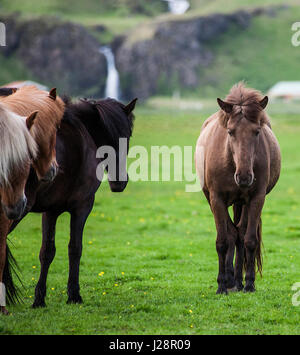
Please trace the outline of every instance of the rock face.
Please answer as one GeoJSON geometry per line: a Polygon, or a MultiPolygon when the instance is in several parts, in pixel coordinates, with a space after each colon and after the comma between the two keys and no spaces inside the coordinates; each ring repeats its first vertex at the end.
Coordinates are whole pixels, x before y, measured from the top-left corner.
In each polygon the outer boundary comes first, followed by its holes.
{"type": "MultiPolygon", "coordinates": [[[[120,76],[122,98],[126,100],[135,97],[145,99],[153,95],[162,94],[172,94],[172,90],[180,88],[190,90],[205,84],[201,79],[201,73],[214,61],[215,57],[212,44],[223,34],[234,27],[236,31],[242,31],[250,26],[252,18],[264,14],[274,17],[283,6],[258,8],[251,11],[239,11],[232,14],[217,14],[208,16],[188,17],[158,18],[137,27],[127,34],[116,38],[111,45],[115,58],[116,66],[120,76]]],[[[64,22],[52,17],[45,17],[28,20],[21,19],[18,15],[0,16],[0,21],[6,24],[7,47],[0,47],[0,52],[8,57],[13,56],[19,58],[33,75],[33,80],[39,80],[44,84],[58,87],[60,93],[65,92],[74,96],[100,97],[104,95],[107,73],[107,64],[104,55],[99,52],[100,43],[82,26],[76,24],[64,22]]],[[[97,26],[97,31],[105,31],[105,27],[97,26]]],[[[136,0],[134,4],[139,5],[141,0],[136,0]]],[[[107,4],[114,5],[107,0],[107,4]]]]}
{"type": "Polygon", "coordinates": [[[49,85],[56,86],[60,93],[67,93],[71,95],[88,96],[103,96],[107,72],[105,57],[98,51],[100,44],[85,28],[79,25],[71,23],[61,22],[55,18],[44,17],[28,21],[21,20],[18,15],[13,15],[6,17],[0,16],[0,21],[6,25],[7,43],[7,47],[1,47],[1,53],[8,57],[12,55],[20,59],[37,80],[49,85]]]}
{"type": "Polygon", "coordinates": [[[233,24],[242,30],[246,28],[250,25],[252,15],[248,12],[240,11],[233,14],[227,15],[218,14],[205,17],[201,17],[184,20],[178,20],[158,23],[151,27],[145,27],[137,30],[144,33],[144,39],[134,33],[130,34],[126,37],[117,39],[114,46],[115,51],[117,67],[121,75],[121,83],[123,95],[128,98],[137,96],[140,98],[146,98],[152,95],[164,92],[169,87],[179,87],[175,84],[180,84],[180,87],[191,89],[200,85],[198,72],[200,67],[207,67],[215,57],[207,44],[214,40],[228,30],[233,24]]]}

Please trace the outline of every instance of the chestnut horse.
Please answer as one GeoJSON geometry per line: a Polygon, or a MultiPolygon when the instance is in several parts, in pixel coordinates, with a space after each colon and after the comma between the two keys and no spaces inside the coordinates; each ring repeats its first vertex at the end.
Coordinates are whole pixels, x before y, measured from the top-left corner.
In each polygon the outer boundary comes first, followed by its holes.
{"type": "MultiPolygon", "coordinates": [[[[79,284],[79,267],[82,250],[82,236],[85,223],[93,207],[96,192],[101,183],[96,176],[96,171],[101,161],[96,154],[98,148],[104,146],[113,147],[116,153],[116,179],[112,180],[108,174],[110,187],[113,192],[120,192],[124,190],[128,181],[127,173],[121,172],[119,165],[119,138],[127,138],[127,154],[129,146],[129,140],[132,134],[134,117],[133,112],[136,102],[136,98],[126,106],[114,99],[97,100],[83,100],[73,103],[66,98],[65,113],[57,134],[56,150],[59,169],[57,176],[53,181],[46,182],[39,182],[33,170],[28,179],[25,192],[28,199],[27,208],[21,218],[14,222],[10,229],[11,232],[28,212],[42,212],[42,244],[40,252],[40,260],[41,266],[40,277],[35,290],[35,299],[32,307],[45,307],[46,281],[49,267],[55,256],[55,230],[57,218],[64,212],[69,212],[71,216],[70,230],[69,257],[68,303],[82,303],[79,284]]],[[[6,262],[5,282],[10,286],[11,298],[13,302],[17,291],[12,280],[11,265],[11,253],[8,252],[6,262]]]]}
{"type": "Polygon", "coordinates": [[[32,129],[32,133],[38,145],[38,154],[36,159],[32,163],[39,179],[47,180],[51,180],[55,177],[57,170],[56,154],[55,150],[56,136],[56,131],[59,126],[64,113],[64,104],[62,100],[56,96],[56,88],[52,89],[49,93],[43,90],[41,90],[32,85],[33,86],[24,86],[17,90],[13,88],[9,89],[4,88],[0,89],[0,101],[10,110],[21,116],[25,116],[34,111],[40,112],[37,116],[35,124],[32,129]]]}
{"type": "MultiPolygon", "coordinates": [[[[1,144],[0,175],[0,195],[1,199],[0,214],[0,281],[1,287],[0,291],[3,296],[5,285],[2,283],[5,272],[6,248],[6,239],[12,220],[20,218],[25,211],[27,202],[27,198],[24,193],[25,189],[25,185],[30,172],[30,164],[34,167],[36,173],[39,178],[44,181],[51,181],[56,175],[57,167],[55,149],[56,135],[56,131],[64,113],[64,103],[60,98],[56,99],[56,90],[52,89],[50,93],[32,87],[24,87],[18,90],[14,89],[10,90],[0,89],[0,109],[1,120],[0,124],[1,144]],[[24,116],[28,115],[32,111],[34,112],[28,116],[26,121],[24,116]],[[6,97],[3,95],[10,95],[6,97]]],[[[9,301],[13,296],[14,291],[11,292],[10,285],[7,289],[7,297],[9,301]]],[[[1,312],[6,314],[5,301],[1,300],[1,312]]]]}
{"type": "MultiPolygon", "coordinates": [[[[0,303],[1,311],[5,313],[5,298],[4,285],[2,284],[6,255],[6,238],[11,222],[7,219],[21,216],[25,208],[27,199],[24,192],[27,179],[29,175],[31,161],[37,157],[38,149],[37,145],[30,131],[34,124],[35,112],[26,118],[18,115],[10,111],[0,102],[0,194],[1,198],[0,217],[0,303]]],[[[7,296],[10,297],[9,291],[7,296]]]]}
{"type": "Polygon", "coordinates": [[[262,226],[261,215],[266,195],[272,190],[279,178],[281,163],[280,147],[272,131],[269,118],[264,110],[268,102],[268,98],[262,96],[260,92],[245,87],[242,82],[233,87],[224,101],[217,99],[221,110],[209,117],[204,123],[197,142],[196,167],[203,185],[203,191],[208,201],[214,216],[217,231],[216,248],[219,260],[218,287],[217,293],[226,293],[231,289],[249,292],[255,291],[255,263],[261,274],[262,268],[261,247],[262,237],[261,232],[262,226]],[[231,220],[228,209],[233,204],[234,221],[231,220]],[[245,271],[245,288],[243,284],[243,267],[245,271]],[[236,249],[235,266],[233,269],[233,261],[236,249]],[[204,161],[204,165],[200,163],[204,161]]]}

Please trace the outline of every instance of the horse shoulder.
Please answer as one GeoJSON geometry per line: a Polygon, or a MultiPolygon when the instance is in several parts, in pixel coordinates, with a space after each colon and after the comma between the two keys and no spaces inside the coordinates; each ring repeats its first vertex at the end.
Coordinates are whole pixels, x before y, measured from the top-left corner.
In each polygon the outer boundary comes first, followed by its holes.
{"type": "Polygon", "coordinates": [[[203,187],[204,186],[209,189],[214,185],[222,185],[224,181],[227,181],[228,177],[224,175],[225,171],[231,170],[231,162],[228,157],[227,140],[227,135],[223,127],[220,125],[217,114],[214,114],[204,122],[200,135],[197,141],[195,159],[197,172],[203,187]]]}

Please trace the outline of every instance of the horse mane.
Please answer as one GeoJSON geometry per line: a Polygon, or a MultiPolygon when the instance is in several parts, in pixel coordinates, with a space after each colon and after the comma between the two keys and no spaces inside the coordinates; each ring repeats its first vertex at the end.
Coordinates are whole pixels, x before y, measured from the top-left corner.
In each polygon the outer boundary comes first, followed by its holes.
{"type": "Polygon", "coordinates": [[[9,184],[9,180],[13,167],[18,166],[18,167],[25,163],[29,163],[31,159],[36,157],[37,153],[37,146],[35,141],[28,129],[26,125],[26,117],[20,116],[9,110],[0,102],[0,152],[1,150],[0,159],[0,184],[6,186],[9,184]]]}
{"type": "Polygon", "coordinates": [[[134,116],[132,112],[128,117],[125,111],[125,105],[118,101],[110,98],[99,100],[85,99],[81,99],[73,104],[70,98],[65,96],[63,100],[66,106],[66,111],[63,120],[76,125],[76,119],[80,121],[87,129],[92,136],[104,134],[109,137],[112,144],[117,144],[120,137],[130,138],[132,134],[134,121],[134,116]],[[100,127],[100,131],[99,129],[95,131],[95,127],[100,127]]]}
{"type": "Polygon", "coordinates": [[[230,91],[225,100],[227,102],[233,105],[233,111],[229,114],[222,110],[219,111],[221,125],[226,127],[229,118],[241,117],[241,115],[249,121],[260,124],[261,125],[265,124],[271,127],[269,118],[261,106],[260,102],[264,97],[260,91],[250,88],[246,88],[244,82],[239,82],[232,87],[230,91]]]}
{"type": "Polygon", "coordinates": [[[17,91],[17,88],[3,87],[1,88],[0,89],[0,96],[8,96],[12,94],[17,91]]]}
{"type": "Polygon", "coordinates": [[[47,91],[41,90],[32,85],[33,86],[25,86],[20,88],[9,96],[4,97],[0,97],[0,102],[2,102],[12,111],[21,116],[27,116],[34,111],[38,111],[38,114],[32,127],[31,132],[37,141],[50,137],[54,134],[62,119],[64,111],[64,103],[61,98],[57,96],[56,99],[49,97],[49,93],[47,91]]]}

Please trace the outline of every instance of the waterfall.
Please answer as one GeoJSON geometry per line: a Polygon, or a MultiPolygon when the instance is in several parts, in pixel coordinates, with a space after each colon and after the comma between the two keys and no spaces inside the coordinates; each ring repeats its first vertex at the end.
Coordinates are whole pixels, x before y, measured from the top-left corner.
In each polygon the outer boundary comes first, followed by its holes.
{"type": "Polygon", "coordinates": [[[107,62],[107,75],[105,93],[105,97],[109,97],[118,100],[120,95],[120,89],[119,74],[116,68],[114,55],[110,47],[106,46],[102,46],[99,50],[105,57],[107,62]]]}
{"type": "Polygon", "coordinates": [[[168,2],[169,11],[173,14],[174,14],[178,15],[183,14],[189,9],[190,5],[189,1],[185,0],[163,0],[168,2]]]}

